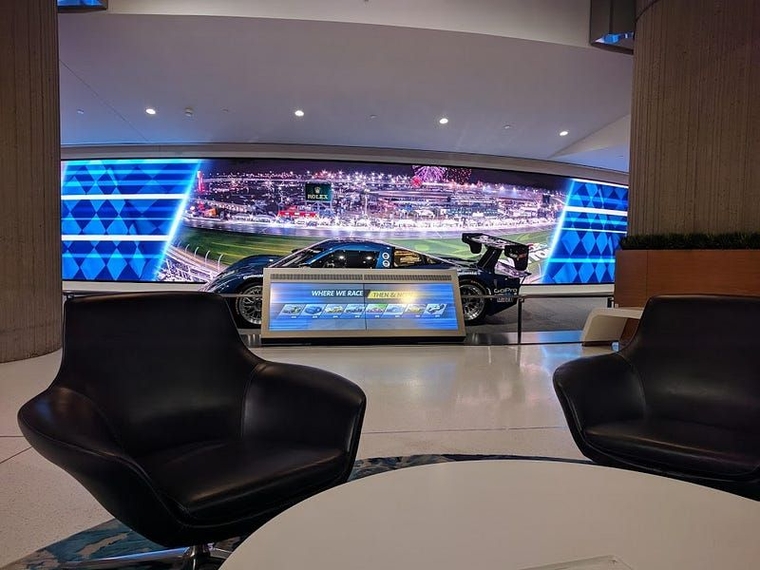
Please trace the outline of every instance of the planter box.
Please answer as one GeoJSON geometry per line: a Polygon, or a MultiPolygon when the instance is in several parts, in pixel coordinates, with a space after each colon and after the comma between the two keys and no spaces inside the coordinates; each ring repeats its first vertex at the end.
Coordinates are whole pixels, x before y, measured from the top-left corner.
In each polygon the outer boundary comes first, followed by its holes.
{"type": "Polygon", "coordinates": [[[614,295],[615,301],[620,307],[643,307],[650,296],[662,294],[713,294],[760,295],[760,250],[619,250],[616,254],[616,274],[614,295]]]}

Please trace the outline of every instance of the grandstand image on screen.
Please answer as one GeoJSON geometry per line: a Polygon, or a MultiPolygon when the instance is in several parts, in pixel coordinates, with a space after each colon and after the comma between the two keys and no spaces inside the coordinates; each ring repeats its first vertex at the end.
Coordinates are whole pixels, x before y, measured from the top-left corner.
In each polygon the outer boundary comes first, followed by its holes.
{"type": "Polygon", "coordinates": [[[207,273],[222,269],[248,255],[263,254],[283,255],[319,240],[349,238],[388,240],[416,250],[441,255],[466,256],[469,252],[460,239],[463,232],[481,231],[530,245],[531,251],[529,282],[540,281],[541,269],[566,197],[567,179],[548,175],[450,167],[349,162],[243,159],[204,161],[182,215],[181,223],[167,254],[167,259],[197,250],[196,256],[203,255],[203,267],[198,272],[198,281],[208,281],[207,273]]]}

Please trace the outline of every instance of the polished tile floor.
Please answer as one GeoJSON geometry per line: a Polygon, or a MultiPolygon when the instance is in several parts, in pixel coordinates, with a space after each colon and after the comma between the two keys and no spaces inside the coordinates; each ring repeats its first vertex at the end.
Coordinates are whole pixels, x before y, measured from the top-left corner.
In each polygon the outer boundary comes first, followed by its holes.
{"type": "MultiPolygon", "coordinates": [[[[308,364],[336,372],[358,383],[366,392],[369,402],[358,456],[367,457],[429,453],[501,453],[581,458],[569,434],[551,383],[552,372],[560,363],[578,357],[607,351],[570,345],[494,346],[266,347],[254,351],[266,359],[308,364]]],[[[22,403],[49,385],[58,367],[60,352],[38,358],[0,365],[0,567],[52,542],[111,518],[75,480],[30,449],[16,425],[16,412],[22,403]]]]}

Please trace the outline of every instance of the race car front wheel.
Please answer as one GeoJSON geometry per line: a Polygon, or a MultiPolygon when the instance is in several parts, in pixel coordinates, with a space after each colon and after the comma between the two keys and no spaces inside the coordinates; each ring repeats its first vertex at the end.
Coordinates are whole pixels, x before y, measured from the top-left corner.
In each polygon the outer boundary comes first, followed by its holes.
{"type": "Polygon", "coordinates": [[[245,284],[236,292],[247,297],[237,297],[234,304],[236,321],[238,326],[242,328],[249,328],[253,327],[257,328],[261,326],[262,312],[262,300],[263,286],[261,281],[253,281],[245,284]]]}
{"type": "Polygon", "coordinates": [[[473,325],[482,321],[485,317],[487,300],[483,297],[489,293],[484,286],[474,281],[468,280],[460,281],[459,288],[462,301],[462,306],[465,325],[473,325]]]}

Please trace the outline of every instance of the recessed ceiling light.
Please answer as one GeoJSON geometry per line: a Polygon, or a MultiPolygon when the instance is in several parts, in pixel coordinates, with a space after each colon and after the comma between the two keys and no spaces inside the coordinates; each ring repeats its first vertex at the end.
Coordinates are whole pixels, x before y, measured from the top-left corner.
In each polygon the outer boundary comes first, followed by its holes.
{"type": "Polygon", "coordinates": [[[184,113],[186,117],[192,117],[194,113],[194,111],[192,107],[187,107],[184,109],[184,113]]]}
{"type": "Polygon", "coordinates": [[[76,110],[77,114],[82,115],[86,112],[83,109],[79,108],[76,110]]]}
{"type": "Polygon", "coordinates": [[[303,110],[299,109],[298,109],[293,113],[298,117],[303,117],[305,114],[303,110]]]}
{"type": "Polygon", "coordinates": [[[368,117],[371,119],[376,119],[377,117],[377,115],[373,114],[368,117]]]}
{"type": "Polygon", "coordinates": [[[559,135],[563,137],[568,135],[570,133],[566,130],[564,130],[560,132],[559,135]]]}
{"type": "Polygon", "coordinates": [[[439,119],[439,123],[442,125],[444,125],[448,123],[449,121],[449,119],[445,117],[443,117],[439,119]]]}
{"type": "Polygon", "coordinates": [[[509,124],[507,124],[502,128],[506,129],[510,129],[513,127],[509,124]]]}
{"type": "Polygon", "coordinates": [[[150,115],[154,115],[156,114],[156,110],[154,108],[150,107],[149,107],[145,109],[145,113],[150,115]]]}

